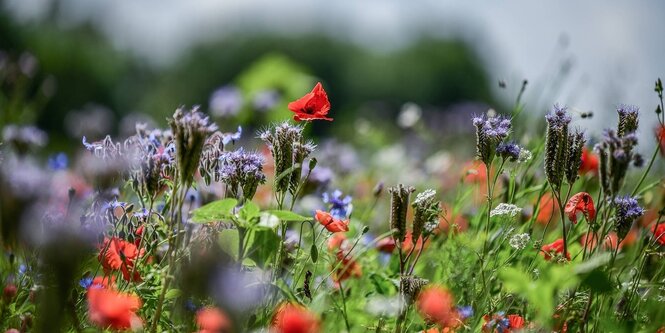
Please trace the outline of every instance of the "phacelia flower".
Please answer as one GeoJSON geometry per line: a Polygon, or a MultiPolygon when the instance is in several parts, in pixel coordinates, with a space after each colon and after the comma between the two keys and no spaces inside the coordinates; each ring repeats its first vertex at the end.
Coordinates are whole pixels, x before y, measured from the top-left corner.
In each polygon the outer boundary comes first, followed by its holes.
{"type": "Polygon", "coordinates": [[[421,291],[418,296],[416,302],[416,308],[423,318],[429,323],[437,324],[441,327],[446,328],[444,327],[454,328],[458,326],[460,322],[460,315],[454,305],[454,297],[446,288],[439,286],[430,286],[421,291]]]}
{"type": "Polygon", "coordinates": [[[178,108],[169,122],[172,131],[175,144],[175,149],[176,163],[179,173],[179,180],[185,184],[189,184],[199,164],[202,150],[208,136],[217,130],[217,126],[210,122],[209,118],[206,116],[196,107],[187,112],[184,108],[178,108]]]}
{"type": "Polygon", "coordinates": [[[415,191],[415,188],[409,186],[409,187],[399,184],[400,185],[389,188],[389,191],[391,195],[391,202],[390,225],[391,229],[395,230],[393,236],[396,242],[400,242],[404,241],[406,234],[406,218],[410,194],[415,191]]]}
{"type": "Polygon", "coordinates": [[[230,333],[232,328],[231,322],[227,315],[218,308],[214,307],[208,307],[198,311],[196,314],[196,322],[199,329],[198,333],[230,333]]]}
{"type": "Polygon", "coordinates": [[[568,142],[568,126],[572,119],[568,112],[566,107],[561,107],[556,103],[551,112],[546,115],[547,124],[545,154],[545,172],[548,182],[555,187],[560,187],[565,175],[567,158],[566,158],[568,142]]]}
{"type": "Polygon", "coordinates": [[[635,132],[638,126],[639,106],[622,104],[617,107],[617,111],[619,118],[618,127],[617,133],[620,138],[627,134],[635,132]]]}
{"type": "Polygon", "coordinates": [[[319,321],[315,314],[303,306],[299,304],[287,302],[278,306],[271,321],[271,333],[315,333],[319,332],[319,321]]]}
{"type": "Polygon", "coordinates": [[[436,191],[432,189],[429,189],[418,194],[412,205],[413,210],[414,212],[412,224],[412,239],[420,239],[424,233],[425,238],[438,224],[438,218],[442,212],[440,201],[436,199],[436,191]],[[427,225],[432,225],[432,228],[426,228],[427,225]]]}
{"type": "Polygon", "coordinates": [[[349,222],[348,220],[343,220],[334,218],[330,213],[319,210],[317,210],[315,216],[316,220],[322,225],[330,232],[345,232],[349,230],[348,226],[349,222]]]}
{"type": "Polygon", "coordinates": [[[519,160],[522,149],[518,145],[514,143],[500,143],[496,149],[496,153],[505,160],[514,162],[519,160]]]}
{"type": "Polygon", "coordinates": [[[477,142],[476,146],[477,150],[477,156],[481,161],[487,165],[489,165],[495,156],[497,147],[506,139],[510,132],[511,126],[511,120],[502,116],[489,117],[485,115],[472,117],[472,121],[476,129],[477,142]]]}
{"type": "Polygon", "coordinates": [[[645,211],[642,207],[640,207],[636,199],[629,196],[624,196],[622,197],[618,197],[614,199],[615,211],[615,229],[620,239],[623,239],[631,228],[635,220],[643,215],[645,211]]]}
{"type": "Polygon", "coordinates": [[[219,171],[220,175],[219,179],[227,185],[232,195],[237,197],[241,196],[250,201],[256,192],[258,185],[265,183],[266,178],[263,172],[263,158],[260,154],[247,152],[242,148],[231,152],[225,152],[219,157],[220,164],[219,171]]]}
{"type": "Polygon", "coordinates": [[[301,98],[288,104],[288,109],[295,113],[294,120],[298,122],[303,121],[318,120],[318,119],[331,121],[334,119],[326,117],[331,107],[327,95],[320,82],[315,85],[312,91],[301,98]]]}
{"type": "Polygon", "coordinates": [[[144,254],[145,250],[143,249],[139,250],[136,245],[130,242],[115,237],[113,238],[105,238],[99,253],[98,258],[101,263],[106,272],[121,270],[124,280],[138,281],[142,280],[137,270],[133,268],[137,260],[144,254]],[[130,276],[133,271],[134,275],[130,277],[130,276]]]}
{"type": "Polygon", "coordinates": [[[88,312],[88,317],[91,322],[100,328],[104,329],[111,328],[115,330],[138,330],[142,328],[143,324],[141,319],[136,313],[141,306],[141,301],[136,295],[118,292],[110,289],[102,288],[91,288],[87,290],[88,312]]]}
{"type": "Polygon", "coordinates": [[[588,222],[592,222],[595,218],[596,212],[593,200],[590,194],[585,192],[581,192],[572,196],[564,207],[564,211],[572,223],[577,224],[577,213],[580,212],[583,214],[588,222]]]}
{"type": "Polygon", "coordinates": [[[329,211],[332,216],[337,219],[348,219],[352,212],[353,206],[352,201],[352,197],[347,195],[343,197],[343,193],[339,190],[335,190],[332,194],[327,193],[323,193],[322,198],[323,202],[329,205],[330,207],[329,211]]]}
{"type": "Polygon", "coordinates": [[[544,245],[541,248],[544,258],[549,261],[554,257],[560,256],[564,256],[569,261],[571,260],[570,253],[563,254],[564,246],[563,239],[558,239],[552,243],[544,245]]]}

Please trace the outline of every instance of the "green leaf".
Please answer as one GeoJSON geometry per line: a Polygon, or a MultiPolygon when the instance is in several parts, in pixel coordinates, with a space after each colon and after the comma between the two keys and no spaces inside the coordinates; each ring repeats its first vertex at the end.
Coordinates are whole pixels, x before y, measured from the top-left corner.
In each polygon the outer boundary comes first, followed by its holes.
{"type": "Polygon", "coordinates": [[[238,259],[239,234],[237,229],[225,229],[220,231],[219,236],[219,244],[221,249],[232,257],[236,260],[238,259]]]}
{"type": "Polygon", "coordinates": [[[250,223],[253,218],[259,217],[260,213],[260,209],[257,205],[250,201],[244,203],[238,214],[240,218],[241,219],[248,223],[250,223]]]}
{"type": "Polygon", "coordinates": [[[316,263],[318,259],[318,249],[316,245],[317,244],[312,244],[310,251],[310,255],[313,263],[316,263]]]}
{"type": "Polygon", "coordinates": [[[248,257],[255,261],[257,266],[263,268],[266,264],[271,262],[271,258],[276,255],[280,247],[279,244],[281,240],[273,229],[261,228],[259,229],[255,229],[249,234],[250,239],[247,241],[248,247],[245,251],[248,257]]]}
{"type": "Polygon", "coordinates": [[[168,299],[173,299],[178,297],[181,295],[181,291],[178,289],[169,289],[165,295],[165,299],[170,300],[168,299]]]}
{"type": "Polygon", "coordinates": [[[230,219],[232,215],[232,210],[237,204],[237,200],[233,198],[224,199],[212,202],[192,211],[192,216],[190,221],[196,223],[208,223],[221,221],[230,219]]]}
{"type": "Polygon", "coordinates": [[[312,219],[311,217],[307,217],[285,210],[269,210],[268,213],[271,214],[284,221],[293,221],[300,222],[307,221],[312,219]]]}
{"type": "Polygon", "coordinates": [[[588,273],[583,277],[582,276],[581,284],[587,286],[592,290],[596,292],[601,294],[610,292],[614,290],[613,286],[609,278],[605,272],[601,269],[595,269],[588,273]]]}

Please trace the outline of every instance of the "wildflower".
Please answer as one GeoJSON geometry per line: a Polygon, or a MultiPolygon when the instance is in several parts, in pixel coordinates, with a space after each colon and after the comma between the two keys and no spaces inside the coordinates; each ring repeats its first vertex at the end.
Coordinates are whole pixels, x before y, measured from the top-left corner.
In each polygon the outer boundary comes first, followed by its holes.
{"type": "Polygon", "coordinates": [[[596,144],[595,149],[599,155],[599,172],[601,180],[601,185],[604,191],[608,192],[609,194],[614,195],[618,192],[629,167],[632,162],[636,167],[643,163],[643,158],[638,154],[633,151],[637,143],[637,137],[634,133],[630,133],[619,136],[614,130],[608,129],[604,131],[603,142],[596,144]]]}
{"type": "Polygon", "coordinates": [[[220,163],[219,170],[220,175],[219,180],[225,183],[233,196],[237,197],[241,196],[247,200],[251,200],[256,192],[258,185],[265,183],[266,178],[263,172],[263,157],[259,154],[246,152],[241,148],[232,152],[224,152],[219,159],[220,163]]]}
{"type": "Polygon", "coordinates": [[[557,103],[553,108],[551,112],[546,115],[547,124],[545,154],[545,172],[548,182],[556,188],[560,187],[565,174],[567,160],[566,155],[568,151],[568,125],[571,121],[571,117],[567,111],[567,107],[560,107],[557,103]]]}
{"type": "Polygon", "coordinates": [[[68,159],[66,154],[62,152],[52,155],[48,158],[48,165],[49,169],[54,170],[63,170],[67,168],[68,164],[68,159]]]}
{"type": "Polygon", "coordinates": [[[422,235],[418,237],[414,245],[413,235],[411,231],[407,231],[404,241],[401,244],[401,250],[405,253],[409,253],[412,249],[415,251],[419,251],[425,246],[430,243],[429,242],[429,238],[427,243],[423,243],[423,239],[422,235]],[[415,244],[415,249],[414,247],[415,244]]]}
{"type": "Polygon", "coordinates": [[[271,321],[271,333],[315,333],[319,332],[319,320],[313,313],[303,306],[299,304],[289,302],[285,302],[278,306],[271,321]]]}
{"type": "Polygon", "coordinates": [[[2,134],[3,141],[14,149],[21,156],[25,154],[34,148],[43,147],[48,140],[46,133],[34,126],[24,126],[8,125],[4,127],[2,134]]]}
{"type": "Polygon", "coordinates": [[[347,219],[351,214],[353,208],[352,201],[352,197],[347,195],[343,197],[343,193],[339,190],[335,190],[332,194],[328,194],[327,192],[323,193],[322,198],[323,202],[330,205],[330,213],[334,218],[341,219],[347,219]]]}
{"type": "Polygon", "coordinates": [[[385,253],[391,253],[395,250],[396,246],[395,240],[391,237],[387,237],[380,240],[376,243],[376,247],[378,251],[385,253]]]}
{"type": "Polygon", "coordinates": [[[619,119],[617,130],[617,134],[620,138],[626,135],[626,134],[633,133],[637,130],[638,124],[639,107],[632,105],[628,105],[622,104],[617,107],[617,111],[619,119]]]}
{"type": "Polygon", "coordinates": [[[348,243],[346,235],[344,232],[337,232],[332,234],[332,236],[328,239],[327,246],[329,251],[334,251],[340,249],[345,248],[348,243]]]}
{"type": "Polygon", "coordinates": [[[202,113],[195,106],[192,110],[186,111],[182,106],[175,111],[172,119],[168,120],[172,131],[175,144],[176,162],[179,174],[179,181],[184,184],[189,184],[199,163],[204,144],[208,135],[217,130],[217,125],[209,123],[209,118],[202,113]]]}
{"type": "Polygon", "coordinates": [[[511,120],[502,116],[490,117],[483,115],[473,117],[472,121],[476,129],[477,142],[476,146],[477,150],[477,156],[484,164],[489,165],[492,161],[495,155],[498,145],[504,141],[510,132],[511,126],[511,120]]]}
{"type": "Polygon", "coordinates": [[[567,251],[564,256],[564,254],[563,255],[564,247],[563,239],[558,239],[552,243],[544,245],[540,248],[543,253],[544,259],[548,261],[552,259],[555,256],[563,256],[569,261],[571,260],[570,255],[567,251]]]}
{"type": "MultiPolygon", "coordinates": [[[[606,249],[613,250],[617,249],[617,245],[619,250],[624,246],[624,242],[619,242],[617,234],[615,232],[611,232],[606,235],[603,243],[602,248],[606,249]]],[[[582,245],[587,247],[587,250],[593,250],[597,246],[598,240],[598,236],[593,233],[586,233],[580,238],[580,242],[582,245]]]]}
{"type": "Polygon", "coordinates": [[[409,199],[410,194],[416,190],[412,187],[406,187],[401,184],[398,185],[389,189],[391,196],[391,206],[390,223],[391,229],[395,230],[393,236],[396,242],[400,242],[404,241],[406,234],[406,217],[409,199]]]}
{"type": "Polygon", "coordinates": [[[333,263],[336,268],[333,271],[332,278],[336,285],[338,286],[340,282],[352,277],[358,277],[362,276],[362,271],[361,266],[357,262],[350,254],[346,253],[341,249],[339,249],[336,254],[337,263],[333,263]]]}
{"type": "Polygon", "coordinates": [[[482,332],[487,332],[506,333],[513,332],[524,327],[524,320],[520,315],[513,314],[506,316],[504,312],[499,312],[491,316],[486,314],[483,318],[485,322],[482,328],[482,332]]]}
{"type": "Polygon", "coordinates": [[[586,140],[582,132],[577,131],[576,133],[568,134],[567,145],[568,151],[566,152],[565,169],[565,178],[568,184],[573,184],[577,178],[582,161],[583,150],[586,140]]]}
{"type": "Polygon", "coordinates": [[[457,310],[454,306],[454,299],[451,293],[445,288],[441,286],[430,286],[421,291],[418,296],[416,303],[416,308],[423,318],[429,323],[434,323],[442,327],[448,327],[452,328],[457,327],[460,322],[460,316],[457,310]]]}
{"type": "Polygon", "coordinates": [[[519,163],[525,163],[531,160],[533,155],[532,155],[531,151],[528,150],[522,147],[520,150],[520,152],[517,161],[519,163]]]}
{"type": "Polygon", "coordinates": [[[400,288],[405,299],[410,302],[415,299],[416,295],[418,295],[423,287],[429,283],[429,281],[418,277],[413,275],[405,276],[404,275],[400,277],[400,288]]]}
{"type": "Polygon", "coordinates": [[[326,117],[331,107],[327,95],[320,82],[318,82],[315,86],[312,91],[301,98],[288,104],[288,109],[295,113],[294,120],[298,122],[303,121],[307,121],[321,119],[331,121],[334,119],[326,117]]]}
{"type": "Polygon", "coordinates": [[[530,237],[528,233],[523,233],[519,234],[514,234],[509,241],[510,246],[517,250],[522,250],[526,247],[530,240],[530,237]]]}
{"type": "Polygon", "coordinates": [[[522,210],[523,209],[513,204],[501,203],[498,206],[493,209],[490,213],[490,217],[508,215],[506,216],[514,217],[518,215],[522,210]]]}
{"type": "Polygon", "coordinates": [[[656,130],[656,137],[657,141],[660,146],[660,150],[661,154],[665,156],[665,126],[659,126],[656,130]]]}
{"type": "Polygon", "coordinates": [[[592,173],[596,175],[598,174],[599,159],[597,155],[590,150],[584,147],[582,151],[581,162],[578,172],[583,175],[585,174],[592,173]]]}
{"type": "Polygon", "coordinates": [[[582,212],[588,222],[590,223],[594,220],[596,213],[592,196],[585,192],[581,192],[572,196],[566,204],[564,210],[570,220],[575,224],[577,223],[577,213],[582,212]]]}
{"type": "Polygon", "coordinates": [[[437,192],[432,189],[429,189],[418,194],[412,205],[414,212],[412,231],[412,238],[419,239],[423,233],[423,231],[428,232],[428,230],[425,230],[425,225],[432,223],[436,224],[438,217],[442,212],[440,202],[435,197],[437,192]]]}
{"type": "Polygon", "coordinates": [[[559,208],[558,204],[554,198],[550,193],[545,193],[541,198],[538,204],[538,213],[536,217],[536,222],[543,225],[547,225],[551,220],[555,219],[555,217],[559,208]]]}
{"type": "Polygon", "coordinates": [[[209,104],[209,108],[212,114],[219,117],[235,116],[241,109],[243,102],[242,94],[238,88],[230,85],[226,85],[217,89],[210,95],[209,104]]]}
{"type": "Polygon", "coordinates": [[[313,151],[316,147],[312,142],[305,142],[303,135],[303,127],[290,125],[287,121],[269,129],[259,133],[259,137],[266,143],[273,157],[275,168],[274,170],[276,179],[275,188],[276,192],[284,193],[288,191],[293,195],[297,189],[300,181],[302,170],[302,165],[304,161],[313,151]]]}
{"type": "Polygon", "coordinates": [[[3,289],[2,299],[6,302],[10,302],[16,295],[18,290],[16,285],[12,283],[7,283],[3,289]]]}
{"type": "Polygon", "coordinates": [[[227,333],[231,332],[232,326],[230,320],[226,315],[226,314],[216,307],[208,307],[197,311],[196,316],[196,322],[199,329],[198,333],[227,333]]]}
{"type": "Polygon", "coordinates": [[[514,143],[500,143],[496,149],[496,153],[505,160],[514,162],[519,160],[522,149],[518,145],[514,143]]]}
{"type": "Polygon", "coordinates": [[[655,240],[662,245],[665,245],[665,223],[656,223],[651,227],[651,231],[654,235],[655,240]]]}
{"type": "Polygon", "coordinates": [[[126,330],[130,329],[134,330],[141,329],[143,325],[141,319],[136,313],[141,306],[141,301],[136,295],[123,293],[104,288],[90,288],[87,293],[88,309],[88,317],[91,322],[100,328],[104,329],[111,328],[117,330],[126,330]]]}
{"type": "Polygon", "coordinates": [[[458,313],[461,320],[465,320],[473,316],[474,315],[474,311],[472,306],[457,306],[456,308],[458,313]]]}
{"type": "Polygon", "coordinates": [[[114,237],[110,239],[105,237],[98,258],[106,272],[120,270],[122,270],[123,278],[128,281],[141,281],[140,275],[134,268],[136,261],[144,254],[145,250],[143,249],[139,250],[133,243],[114,237]],[[134,275],[130,277],[132,270],[134,275]]]}
{"type": "Polygon", "coordinates": [[[347,219],[346,221],[334,218],[330,213],[319,210],[316,210],[315,219],[322,225],[330,232],[345,232],[349,230],[348,225],[349,221],[347,219]]]}
{"type": "Polygon", "coordinates": [[[631,228],[635,220],[644,214],[644,209],[640,206],[635,198],[628,196],[621,197],[614,198],[615,214],[615,229],[620,239],[623,239],[631,228]]]}

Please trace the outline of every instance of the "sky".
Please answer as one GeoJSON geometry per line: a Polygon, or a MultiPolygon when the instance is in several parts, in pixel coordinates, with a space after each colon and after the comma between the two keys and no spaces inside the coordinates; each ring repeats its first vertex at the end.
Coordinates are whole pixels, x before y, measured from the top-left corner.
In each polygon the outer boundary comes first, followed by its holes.
{"type": "MultiPolygon", "coordinates": [[[[321,32],[386,52],[403,46],[422,34],[445,37],[460,37],[469,41],[480,55],[493,79],[506,81],[510,89],[497,92],[501,98],[512,101],[523,79],[530,81],[525,97],[528,107],[535,112],[545,111],[550,100],[556,100],[575,109],[594,112],[593,126],[599,128],[612,125],[615,120],[613,108],[620,103],[635,104],[643,109],[643,123],[655,120],[654,110],[657,100],[652,88],[656,78],[665,75],[665,39],[661,34],[665,29],[665,2],[654,0],[636,2],[628,1],[516,1],[431,0],[415,1],[342,0],[330,1],[299,0],[289,1],[251,0],[230,1],[210,0],[187,1],[173,0],[62,0],[63,25],[92,22],[119,48],[147,59],[157,66],[168,65],[194,45],[240,33],[269,31],[273,33],[289,35],[313,32],[321,32]],[[569,68],[568,77],[558,86],[556,78],[562,66],[569,68]],[[539,96],[549,96],[546,101],[539,96]]],[[[24,20],[39,19],[50,0],[6,0],[6,5],[17,18],[24,20]]]]}

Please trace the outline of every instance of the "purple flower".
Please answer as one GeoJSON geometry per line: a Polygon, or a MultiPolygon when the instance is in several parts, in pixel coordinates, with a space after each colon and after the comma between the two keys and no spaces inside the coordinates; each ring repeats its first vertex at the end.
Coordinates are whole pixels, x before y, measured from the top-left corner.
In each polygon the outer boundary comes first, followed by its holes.
{"type": "Polygon", "coordinates": [[[572,119],[567,110],[567,107],[563,106],[562,108],[559,104],[555,104],[551,112],[546,115],[546,119],[550,127],[561,128],[566,127],[570,123],[572,119]]]}
{"type": "Polygon", "coordinates": [[[66,154],[62,152],[52,155],[48,158],[48,167],[52,170],[63,170],[67,168],[68,164],[68,159],[66,154]]]}
{"type": "Polygon", "coordinates": [[[233,86],[227,85],[216,90],[211,94],[209,104],[210,112],[217,116],[223,117],[236,115],[240,111],[243,102],[240,90],[233,86]]]}
{"type": "Polygon", "coordinates": [[[461,318],[461,320],[464,320],[473,316],[474,315],[474,311],[472,307],[473,306],[459,306],[458,305],[457,310],[461,318]]]}
{"type": "Polygon", "coordinates": [[[254,108],[260,111],[267,111],[274,107],[279,101],[280,97],[279,93],[275,90],[265,90],[256,94],[256,95],[253,99],[253,104],[254,108]]]}
{"type": "Polygon", "coordinates": [[[89,277],[85,278],[84,278],[79,281],[79,284],[82,288],[87,289],[91,286],[93,282],[93,278],[89,277]]]}
{"type": "Polygon", "coordinates": [[[645,211],[642,207],[640,207],[637,201],[634,197],[626,196],[621,197],[617,197],[614,199],[615,213],[615,228],[620,239],[623,239],[631,228],[635,220],[643,215],[645,211]]]}
{"type": "Polygon", "coordinates": [[[345,219],[349,218],[353,208],[352,201],[352,197],[347,195],[343,197],[343,193],[339,190],[335,190],[332,194],[323,193],[322,198],[324,203],[328,204],[330,207],[329,211],[331,215],[337,219],[345,219]]]}
{"type": "Polygon", "coordinates": [[[226,133],[222,134],[222,141],[223,145],[227,145],[230,143],[234,143],[240,139],[242,134],[242,127],[238,125],[237,131],[234,133],[226,133]]]}
{"type": "Polygon", "coordinates": [[[506,139],[510,132],[511,127],[511,123],[510,119],[503,116],[488,117],[488,116],[483,115],[481,116],[473,116],[472,121],[476,129],[477,145],[476,143],[477,155],[487,166],[493,160],[496,153],[497,146],[506,139]]]}
{"type": "Polygon", "coordinates": [[[620,116],[636,116],[639,112],[639,107],[632,105],[620,104],[617,108],[617,114],[618,112],[620,116]]]}
{"type": "Polygon", "coordinates": [[[235,151],[225,152],[219,159],[220,164],[219,173],[220,181],[224,182],[235,196],[239,196],[241,191],[244,198],[251,199],[254,195],[258,186],[266,181],[263,171],[263,158],[260,154],[256,153],[245,152],[243,147],[235,151]]]}
{"type": "Polygon", "coordinates": [[[520,155],[521,149],[517,144],[513,143],[501,143],[497,146],[496,151],[496,153],[503,158],[512,161],[516,161],[519,159],[520,155]]]}

